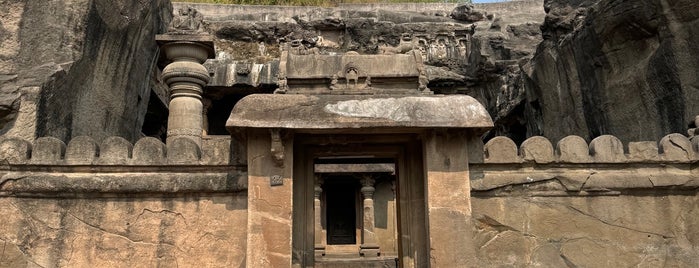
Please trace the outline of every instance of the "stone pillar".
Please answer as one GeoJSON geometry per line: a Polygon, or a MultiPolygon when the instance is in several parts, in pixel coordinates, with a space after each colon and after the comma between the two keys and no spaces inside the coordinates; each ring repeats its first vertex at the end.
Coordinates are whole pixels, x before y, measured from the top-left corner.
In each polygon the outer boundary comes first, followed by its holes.
{"type": "Polygon", "coordinates": [[[282,148],[284,157],[281,164],[272,154],[272,141],[269,129],[248,129],[247,134],[248,172],[248,213],[246,267],[264,268],[271,267],[292,267],[293,203],[292,197],[294,181],[291,179],[293,163],[293,139],[282,140],[282,148]]]}
{"type": "Polygon", "coordinates": [[[316,257],[325,256],[325,247],[326,243],[325,238],[323,232],[321,214],[321,202],[320,198],[322,193],[322,187],[323,179],[319,176],[318,176],[315,183],[314,190],[314,225],[315,255],[316,257]]]}
{"type": "Polygon", "coordinates": [[[201,141],[203,125],[203,107],[202,102],[203,88],[209,82],[210,78],[207,70],[202,64],[209,58],[214,58],[214,48],[210,36],[206,35],[158,35],[156,39],[170,64],[163,69],[162,78],[170,89],[170,96],[167,138],[167,142],[178,137],[188,138],[200,145],[201,141]]]}
{"type": "Polygon", "coordinates": [[[470,186],[468,160],[468,144],[479,137],[464,130],[441,130],[439,131],[432,131],[425,135],[424,150],[425,168],[427,169],[426,194],[428,208],[429,256],[431,267],[452,267],[469,267],[474,265],[471,261],[475,258],[472,236],[470,191],[470,186]]]}
{"type": "Polygon", "coordinates": [[[361,191],[363,196],[363,214],[362,243],[360,246],[360,255],[367,257],[377,257],[380,253],[378,242],[374,230],[375,225],[374,218],[374,210],[373,195],[375,191],[374,185],[375,181],[371,175],[365,175],[360,181],[362,185],[361,191]]]}

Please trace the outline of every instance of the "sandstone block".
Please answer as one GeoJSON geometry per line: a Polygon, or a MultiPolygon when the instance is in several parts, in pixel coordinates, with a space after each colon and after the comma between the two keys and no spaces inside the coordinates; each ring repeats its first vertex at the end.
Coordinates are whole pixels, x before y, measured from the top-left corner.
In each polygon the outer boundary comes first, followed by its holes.
{"type": "Polygon", "coordinates": [[[193,141],[187,138],[180,137],[169,141],[167,145],[167,160],[168,164],[185,165],[191,165],[198,164],[201,157],[201,150],[199,146],[193,141]]]}
{"type": "Polygon", "coordinates": [[[634,161],[657,161],[659,158],[658,150],[658,146],[657,142],[651,141],[642,141],[638,142],[631,142],[628,144],[629,152],[629,160],[634,161]]]}
{"type": "Polygon", "coordinates": [[[553,145],[551,143],[547,138],[540,136],[534,136],[524,141],[520,147],[521,154],[524,161],[540,163],[549,163],[555,161],[553,145]]]}
{"type": "Polygon", "coordinates": [[[79,136],[74,138],[69,142],[66,150],[66,154],[65,159],[67,164],[72,165],[87,165],[92,164],[95,160],[99,152],[99,148],[96,142],[91,137],[87,136],[79,136]]]}
{"type": "Polygon", "coordinates": [[[626,157],[624,154],[624,150],[622,142],[616,137],[611,135],[602,135],[592,140],[589,146],[589,151],[595,162],[608,163],[613,163],[626,162],[626,157]]]}
{"type": "Polygon", "coordinates": [[[509,137],[499,136],[492,139],[486,143],[484,147],[485,155],[485,163],[517,163],[521,162],[517,152],[518,150],[516,145],[509,137]]]}
{"type": "Polygon", "coordinates": [[[210,136],[202,140],[202,163],[213,165],[229,164],[231,161],[231,146],[232,141],[230,137],[231,136],[213,137],[210,136]]]}
{"type": "Polygon", "coordinates": [[[65,144],[60,140],[56,138],[52,137],[41,137],[34,141],[32,148],[32,156],[30,162],[32,164],[56,164],[61,161],[63,156],[65,152],[65,144]]]}
{"type": "Polygon", "coordinates": [[[484,144],[481,138],[480,137],[476,137],[474,136],[467,144],[468,148],[469,158],[468,157],[469,163],[483,163],[484,161],[484,144]]]}
{"type": "Polygon", "coordinates": [[[674,161],[681,162],[688,161],[694,159],[695,153],[692,144],[689,139],[685,136],[677,133],[673,133],[665,136],[660,140],[659,147],[659,151],[663,160],[670,161],[674,161]]]}
{"type": "Polygon", "coordinates": [[[30,143],[25,140],[17,138],[10,138],[2,140],[0,143],[0,161],[5,162],[8,164],[23,164],[27,163],[31,155],[32,147],[30,143]]]}
{"type": "Polygon", "coordinates": [[[131,158],[133,146],[125,138],[113,136],[105,139],[100,145],[100,156],[98,162],[99,164],[112,165],[123,165],[128,164],[130,158],[131,158]]]}
{"type": "Polygon", "coordinates": [[[136,142],[133,148],[133,154],[132,165],[162,165],[167,163],[165,154],[166,150],[165,146],[159,139],[152,137],[145,137],[136,142]]]}
{"type": "Polygon", "coordinates": [[[579,136],[572,135],[564,138],[560,140],[557,144],[556,152],[559,158],[559,162],[576,163],[587,163],[592,162],[589,153],[589,148],[587,142],[583,138],[579,136]]]}

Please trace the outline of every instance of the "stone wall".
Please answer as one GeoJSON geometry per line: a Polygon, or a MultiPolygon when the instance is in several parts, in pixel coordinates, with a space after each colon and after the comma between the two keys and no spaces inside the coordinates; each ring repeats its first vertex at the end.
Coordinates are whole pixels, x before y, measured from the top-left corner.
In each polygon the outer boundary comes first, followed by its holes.
{"type": "MultiPolygon", "coordinates": [[[[88,137],[76,137],[66,145],[56,138],[41,138],[31,142],[19,139],[0,140],[0,212],[5,219],[0,227],[0,243],[5,249],[0,262],[0,267],[111,266],[151,267],[157,265],[199,265],[244,267],[248,250],[248,217],[247,172],[228,136],[204,138],[201,148],[187,139],[177,139],[167,146],[153,138],[143,138],[133,145],[122,138],[111,137],[98,144],[88,137]]],[[[624,145],[615,136],[601,136],[588,143],[578,136],[569,136],[553,144],[544,137],[532,137],[518,147],[510,138],[496,137],[471,153],[469,163],[472,215],[468,229],[461,234],[474,246],[464,258],[475,266],[558,267],[562,266],[613,267],[632,265],[691,267],[698,261],[699,183],[697,168],[699,157],[699,139],[671,133],[659,141],[633,142],[624,145]]]]}
{"type": "Polygon", "coordinates": [[[473,215],[473,231],[476,262],[488,266],[543,267],[624,267],[628,266],[649,267],[693,267],[699,260],[697,223],[699,219],[699,179],[697,166],[699,138],[690,139],[680,134],[669,134],[657,142],[630,142],[626,147],[614,136],[601,136],[588,143],[580,136],[569,136],[562,139],[554,147],[548,139],[541,137],[528,138],[519,148],[507,137],[496,137],[484,145],[484,158],[472,160],[471,176],[473,215]]]}
{"type": "Polygon", "coordinates": [[[245,267],[247,228],[247,178],[245,166],[230,164],[230,138],[208,137],[201,147],[186,139],[177,139],[167,146],[155,138],[143,138],[133,145],[121,137],[110,137],[98,144],[92,138],[81,136],[73,139],[67,145],[55,138],[40,138],[30,143],[20,139],[6,139],[0,142],[0,174],[0,214],[3,218],[0,228],[0,267],[192,267],[196,266],[217,267],[245,267]]]}

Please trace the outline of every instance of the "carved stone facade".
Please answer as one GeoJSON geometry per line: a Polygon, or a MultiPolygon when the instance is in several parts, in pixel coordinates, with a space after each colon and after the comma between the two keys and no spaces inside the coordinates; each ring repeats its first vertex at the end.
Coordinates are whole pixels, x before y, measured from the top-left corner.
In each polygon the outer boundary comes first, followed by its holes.
{"type": "MultiPolygon", "coordinates": [[[[51,136],[30,140],[7,137],[0,139],[0,267],[197,267],[518,267],[541,266],[620,267],[632,265],[647,267],[694,267],[699,261],[699,194],[699,140],[694,127],[685,134],[670,134],[657,141],[623,143],[612,135],[602,135],[589,142],[578,136],[568,136],[554,143],[543,137],[531,137],[518,145],[510,138],[498,136],[483,143],[481,137],[494,123],[483,105],[471,96],[434,94],[425,62],[448,65],[469,57],[473,32],[402,34],[397,46],[381,45],[382,54],[327,53],[298,41],[289,42],[280,47],[275,86],[262,94],[245,93],[225,115],[227,135],[210,134],[206,117],[222,117],[204,95],[220,89],[210,84],[214,71],[204,63],[215,55],[212,38],[195,32],[203,25],[195,10],[184,10],[171,26],[180,33],[155,36],[162,52],[162,79],[170,88],[167,142],[149,136],[132,143],[118,136],[99,140],[79,135],[67,143],[51,136]]],[[[230,70],[230,75],[251,76],[264,68],[253,64],[230,70]]],[[[263,44],[255,44],[260,58],[273,52],[263,44]]],[[[462,18],[486,17],[483,12],[462,18]]],[[[330,38],[318,42],[338,43],[330,38]]]]}

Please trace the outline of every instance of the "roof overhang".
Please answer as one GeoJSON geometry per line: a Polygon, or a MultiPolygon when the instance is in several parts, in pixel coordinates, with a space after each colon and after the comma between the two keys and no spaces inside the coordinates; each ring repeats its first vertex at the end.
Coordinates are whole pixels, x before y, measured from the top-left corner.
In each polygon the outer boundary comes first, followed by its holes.
{"type": "Polygon", "coordinates": [[[308,95],[286,94],[253,94],[241,99],[234,107],[226,124],[227,129],[232,133],[239,128],[271,128],[292,129],[301,131],[328,130],[403,129],[444,128],[470,128],[484,131],[493,127],[493,123],[486,109],[474,98],[464,95],[381,96],[373,95],[360,96],[356,95],[308,95]]]}

